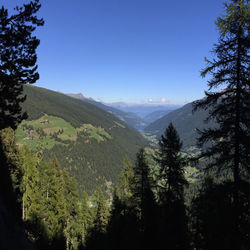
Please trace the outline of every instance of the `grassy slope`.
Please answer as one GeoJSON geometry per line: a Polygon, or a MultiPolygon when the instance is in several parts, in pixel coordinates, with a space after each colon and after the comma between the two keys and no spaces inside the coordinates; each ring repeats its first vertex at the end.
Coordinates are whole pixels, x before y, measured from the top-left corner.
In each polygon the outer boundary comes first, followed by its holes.
{"type": "MultiPolygon", "coordinates": [[[[57,121],[52,127],[48,128],[46,139],[51,131],[57,131],[59,122],[64,129],[64,133],[58,136],[63,141],[58,142],[54,140],[54,145],[49,147],[45,151],[45,158],[49,158],[54,154],[56,154],[62,166],[70,170],[77,178],[81,188],[91,192],[97,185],[103,185],[104,182],[109,181],[116,182],[122,166],[123,157],[128,156],[132,161],[139,147],[146,145],[146,141],[136,130],[129,127],[123,122],[111,114],[89,103],[49,90],[32,86],[25,86],[25,92],[27,95],[27,99],[23,105],[23,109],[28,112],[29,116],[27,124],[31,124],[36,128],[41,125],[38,119],[46,115],[50,117],[56,117],[57,121]],[[75,140],[66,140],[75,133],[77,133],[75,140]],[[69,134],[65,134],[67,130],[69,134]]],[[[19,138],[24,139],[24,131],[20,131],[19,138]]],[[[31,149],[35,149],[35,145],[30,145],[31,149]]]]}

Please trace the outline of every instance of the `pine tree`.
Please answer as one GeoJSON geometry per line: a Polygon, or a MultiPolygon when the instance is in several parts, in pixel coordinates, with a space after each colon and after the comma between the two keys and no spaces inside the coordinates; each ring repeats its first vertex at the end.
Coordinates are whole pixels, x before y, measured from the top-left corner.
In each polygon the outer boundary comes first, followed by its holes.
{"type": "Polygon", "coordinates": [[[106,228],[108,224],[108,211],[107,202],[101,189],[102,188],[97,188],[96,192],[97,198],[97,206],[95,222],[94,221],[95,226],[94,226],[96,231],[102,233],[106,232],[106,228]]]}
{"type": "Polygon", "coordinates": [[[206,157],[211,160],[206,169],[216,169],[222,174],[223,172],[233,176],[234,196],[233,194],[234,214],[232,219],[234,222],[234,236],[231,243],[234,249],[240,249],[241,244],[246,234],[241,232],[240,217],[240,207],[244,205],[240,203],[240,197],[244,193],[241,187],[244,186],[244,181],[249,181],[250,173],[249,163],[250,141],[250,135],[249,131],[250,125],[250,119],[249,115],[250,109],[249,53],[250,43],[250,38],[249,34],[250,26],[250,20],[248,0],[235,0],[229,4],[225,4],[227,14],[217,19],[217,26],[220,32],[220,36],[218,44],[214,46],[213,51],[217,57],[211,61],[206,59],[208,66],[202,71],[201,75],[204,76],[211,74],[212,78],[208,83],[209,91],[205,92],[206,96],[205,98],[195,103],[195,110],[202,108],[209,110],[209,115],[206,121],[215,120],[219,126],[201,131],[200,132],[200,137],[198,141],[200,146],[206,145],[206,149],[202,152],[201,157],[206,157]],[[224,89],[217,89],[220,87],[224,89]]]}
{"type": "Polygon", "coordinates": [[[35,156],[31,153],[27,147],[28,146],[23,146],[20,150],[20,161],[22,172],[22,178],[21,180],[20,187],[22,194],[22,217],[23,221],[27,221],[31,220],[40,213],[40,209],[39,202],[40,204],[39,191],[39,172],[36,164],[37,160],[35,156]]]}
{"type": "Polygon", "coordinates": [[[6,128],[0,131],[0,165],[1,169],[0,182],[0,196],[4,201],[5,204],[9,211],[12,211],[17,217],[21,217],[21,211],[19,202],[20,202],[21,195],[19,191],[19,186],[22,174],[20,163],[18,155],[18,149],[16,143],[15,131],[10,128],[6,128]]]}
{"type": "Polygon", "coordinates": [[[141,235],[141,249],[152,249],[153,239],[154,212],[155,204],[154,196],[152,190],[152,181],[150,177],[150,171],[144,148],[141,148],[137,154],[137,159],[133,171],[134,171],[133,186],[133,193],[132,197],[135,209],[136,209],[138,218],[139,225],[139,232],[141,235]]]}
{"type": "Polygon", "coordinates": [[[90,206],[89,205],[89,198],[87,193],[85,192],[83,192],[81,198],[80,206],[81,212],[81,216],[82,216],[81,220],[82,230],[82,237],[81,235],[82,240],[82,244],[85,245],[88,234],[91,227],[93,227],[93,219],[90,206]]]}
{"type": "Polygon", "coordinates": [[[124,215],[129,211],[127,211],[132,204],[131,204],[133,184],[133,180],[134,176],[133,171],[133,167],[131,163],[128,159],[129,158],[125,158],[123,162],[124,166],[124,170],[122,172],[120,176],[120,181],[118,186],[116,187],[115,194],[114,196],[118,198],[121,204],[121,211],[124,215]]]}
{"type": "Polygon", "coordinates": [[[107,240],[106,236],[109,216],[109,210],[107,204],[107,202],[104,196],[103,192],[100,187],[98,187],[95,193],[95,199],[96,197],[95,206],[95,212],[94,225],[89,234],[86,244],[86,248],[89,249],[97,249],[95,250],[102,249],[106,249],[110,247],[107,244],[107,240]]]}
{"type": "Polygon", "coordinates": [[[184,203],[184,185],[188,185],[184,177],[184,161],[180,152],[182,145],[177,132],[172,123],[170,123],[159,143],[159,150],[157,153],[156,161],[160,164],[159,189],[160,204],[159,215],[160,215],[159,222],[160,227],[159,230],[159,249],[165,249],[165,244],[171,249],[189,249],[188,237],[187,222],[186,209],[184,203]]]}
{"type": "Polygon", "coordinates": [[[36,82],[39,77],[36,62],[37,61],[36,50],[39,44],[39,41],[33,34],[37,26],[42,26],[44,23],[43,19],[37,18],[36,14],[39,10],[41,6],[38,0],[34,0],[28,4],[24,4],[23,7],[15,7],[16,14],[9,16],[8,10],[3,7],[0,10],[0,58],[0,130],[7,127],[16,128],[21,121],[27,117],[27,113],[22,113],[20,104],[26,99],[23,95],[23,84],[36,82]]]}
{"type": "Polygon", "coordinates": [[[138,249],[138,231],[137,226],[138,226],[136,213],[133,204],[133,182],[134,176],[133,171],[133,167],[130,161],[126,157],[123,162],[124,168],[120,175],[120,180],[118,185],[114,191],[108,228],[109,249],[121,250],[132,249],[138,249]]]}
{"type": "MultiPolygon", "coordinates": [[[[231,216],[233,212],[233,206],[232,201],[233,195],[231,181],[226,181],[222,183],[216,183],[209,175],[205,179],[201,189],[197,196],[193,199],[191,207],[192,225],[194,241],[194,248],[199,249],[205,249],[209,250],[216,249],[225,249],[232,250],[235,248],[231,243],[231,238],[234,237],[233,226],[233,220],[231,220],[231,216]]],[[[248,214],[250,211],[249,201],[248,204],[248,214]]],[[[249,185],[248,185],[248,196],[250,192],[249,185]]]]}
{"type": "Polygon", "coordinates": [[[156,161],[160,164],[160,179],[161,183],[160,194],[161,200],[167,203],[172,201],[179,200],[183,200],[183,193],[184,187],[187,183],[184,176],[184,161],[182,157],[180,152],[182,145],[178,134],[172,123],[170,123],[164,134],[159,142],[159,150],[157,153],[156,161]]]}

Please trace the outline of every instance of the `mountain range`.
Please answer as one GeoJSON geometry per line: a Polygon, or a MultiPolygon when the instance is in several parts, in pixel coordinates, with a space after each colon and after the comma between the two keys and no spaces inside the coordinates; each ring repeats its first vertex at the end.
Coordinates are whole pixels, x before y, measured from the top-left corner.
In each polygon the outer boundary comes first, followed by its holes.
{"type": "Polygon", "coordinates": [[[93,98],[89,98],[85,97],[82,93],[78,93],[74,94],[71,93],[66,95],[88,102],[101,108],[113,114],[126,123],[131,126],[139,130],[141,130],[147,126],[151,123],[159,119],[163,116],[172,111],[180,107],[179,105],[166,105],[144,104],[134,104],[121,102],[113,103],[104,103],[95,101],[93,98]]]}
{"type": "Polygon", "coordinates": [[[67,95],[75,98],[92,104],[102,109],[111,113],[126,123],[130,126],[136,128],[140,126],[146,127],[145,126],[147,125],[143,119],[137,115],[131,112],[125,112],[117,108],[115,108],[111,106],[105,105],[104,103],[98,102],[91,98],[87,98],[82,95],[84,94],[79,93],[77,94],[65,94],[67,95]]]}
{"type": "Polygon", "coordinates": [[[141,104],[136,104],[130,103],[118,102],[116,103],[105,103],[105,105],[110,106],[114,108],[119,109],[125,112],[131,112],[137,115],[143,119],[151,113],[155,112],[156,111],[171,111],[181,107],[181,105],[177,105],[167,104],[162,105],[149,103],[141,104]]]}

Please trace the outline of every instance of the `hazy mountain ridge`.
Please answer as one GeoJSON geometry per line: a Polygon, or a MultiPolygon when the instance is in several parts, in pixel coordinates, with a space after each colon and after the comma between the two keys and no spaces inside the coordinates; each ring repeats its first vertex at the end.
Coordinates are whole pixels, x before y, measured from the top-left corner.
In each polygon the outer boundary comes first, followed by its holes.
{"type": "Polygon", "coordinates": [[[127,103],[119,102],[117,103],[105,103],[105,105],[119,109],[125,112],[130,112],[134,113],[143,119],[148,115],[153,112],[162,110],[163,111],[169,111],[174,110],[180,107],[182,105],[177,105],[167,104],[163,105],[147,103],[143,104],[139,104],[127,103]]]}
{"type": "Polygon", "coordinates": [[[146,124],[142,118],[141,118],[137,115],[131,112],[125,112],[119,109],[109,106],[106,105],[100,102],[95,101],[93,98],[87,98],[85,97],[80,93],[76,94],[66,94],[66,95],[85,101],[94,105],[102,109],[111,113],[116,116],[120,119],[126,123],[130,126],[135,128],[138,126],[145,126],[146,124]]]}

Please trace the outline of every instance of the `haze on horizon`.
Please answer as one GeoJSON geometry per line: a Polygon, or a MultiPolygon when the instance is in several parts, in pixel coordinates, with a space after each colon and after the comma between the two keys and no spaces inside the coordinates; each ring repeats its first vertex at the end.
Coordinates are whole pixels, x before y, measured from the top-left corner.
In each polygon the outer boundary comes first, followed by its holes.
{"type": "MultiPolygon", "coordinates": [[[[38,51],[38,60],[40,79],[36,85],[42,87],[65,93],[77,93],[81,92],[84,96],[93,98],[98,101],[109,103],[116,102],[160,104],[183,104],[203,97],[207,79],[201,79],[200,70],[205,66],[204,57],[211,57],[210,51],[213,44],[217,42],[218,34],[214,22],[218,16],[224,12],[222,0],[199,1],[195,0],[186,1],[144,0],[89,0],[83,1],[79,0],[65,1],[54,0],[52,1],[42,1],[42,6],[40,14],[45,20],[45,27],[37,30],[37,35],[41,41],[38,51]]],[[[0,4],[10,9],[17,5],[27,2],[26,0],[2,0],[0,4]]]]}

